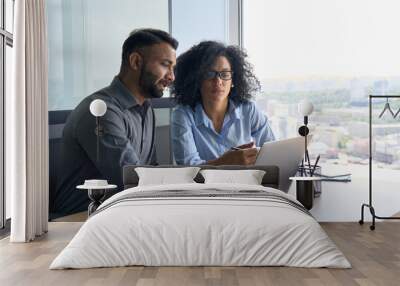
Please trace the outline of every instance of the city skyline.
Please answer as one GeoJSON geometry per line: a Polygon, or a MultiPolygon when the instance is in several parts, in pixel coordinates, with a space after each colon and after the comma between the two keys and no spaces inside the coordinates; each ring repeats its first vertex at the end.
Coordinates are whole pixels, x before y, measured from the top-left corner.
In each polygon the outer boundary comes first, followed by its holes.
{"type": "MultiPolygon", "coordinates": [[[[264,90],[257,98],[258,105],[266,114],[271,122],[272,127],[279,139],[297,136],[297,130],[303,121],[297,110],[297,104],[302,98],[307,97],[314,103],[315,111],[310,117],[310,127],[314,135],[314,143],[310,147],[311,155],[315,158],[319,153],[322,157],[322,162],[336,162],[340,164],[346,164],[350,163],[363,165],[368,163],[369,145],[368,136],[369,132],[368,117],[368,94],[376,92],[392,92],[400,95],[400,77],[386,78],[381,77],[377,78],[368,77],[354,78],[324,78],[320,80],[315,78],[298,80],[294,82],[290,79],[282,79],[278,83],[270,79],[263,80],[264,90]]],[[[386,116],[378,118],[386,100],[377,100],[373,106],[373,159],[383,167],[396,169],[400,168],[400,118],[394,119],[386,116]]],[[[400,99],[392,100],[391,104],[396,111],[400,108],[400,99]]]]}

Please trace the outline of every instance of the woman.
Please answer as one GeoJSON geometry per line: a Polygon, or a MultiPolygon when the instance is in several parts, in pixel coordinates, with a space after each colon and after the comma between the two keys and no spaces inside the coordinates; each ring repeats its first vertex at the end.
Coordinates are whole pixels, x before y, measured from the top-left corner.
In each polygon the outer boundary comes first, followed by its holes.
{"type": "Polygon", "coordinates": [[[246,60],[247,55],[237,47],[229,46],[213,41],[204,41],[193,47],[177,58],[176,76],[172,91],[179,105],[173,112],[171,125],[173,153],[175,160],[178,164],[192,165],[205,164],[234,164],[245,165],[254,164],[257,154],[257,149],[254,145],[261,146],[264,142],[274,140],[274,136],[267,119],[250,100],[251,94],[259,89],[259,82],[252,72],[252,68],[246,60]]]}

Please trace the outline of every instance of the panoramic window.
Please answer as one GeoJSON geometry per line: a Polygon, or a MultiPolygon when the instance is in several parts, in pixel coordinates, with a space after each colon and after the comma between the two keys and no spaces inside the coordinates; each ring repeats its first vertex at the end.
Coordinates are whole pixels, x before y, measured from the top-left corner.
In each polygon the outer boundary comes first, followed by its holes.
{"type": "Polygon", "coordinates": [[[129,0],[120,0],[117,6],[113,1],[105,0],[79,0],[75,1],[47,0],[46,3],[48,22],[49,71],[49,110],[69,110],[74,108],[83,98],[100,89],[110,84],[113,78],[119,71],[121,60],[121,51],[122,43],[133,29],[146,27],[162,29],[168,31],[168,0],[151,1],[129,0]]]}
{"type": "Polygon", "coordinates": [[[178,55],[187,50],[192,46],[203,40],[214,40],[226,43],[229,43],[229,23],[227,20],[229,16],[229,1],[223,0],[210,0],[198,1],[176,0],[172,0],[172,35],[179,40],[178,55]]]}
{"type": "MultiPolygon", "coordinates": [[[[366,169],[359,166],[368,164],[368,95],[400,94],[400,58],[398,54],[400,47],[400,38],[396,36],[400,21],[397,14],[400,9],[400,2],[395,0],[340,0],[330,1],[308,0],[297,1],[285,0],[264,0],[255,1],[243,0],[243,42],[262,84],[262,91],[257,98],[258,104],[268,115],[278,139],[296,136],[298,127],[303,122],[297,111],[297,104],[304,98],[308,98],[316,107],[310,118],[310,125],[316,135],[310,148],[310,153],[314,158],[320,153],[322,163],[345,165],[355,173],[360,169],[367,176],[366,169]]],[[[378,117],[387,100],[378,98],[373,105],[373,147],[375,163],[378,167],[400,169],[400,119],[389,116],[378,117]]],[[[400,108],[400,100],[393,99],[390,103],[395,112],[400,108]]]]}

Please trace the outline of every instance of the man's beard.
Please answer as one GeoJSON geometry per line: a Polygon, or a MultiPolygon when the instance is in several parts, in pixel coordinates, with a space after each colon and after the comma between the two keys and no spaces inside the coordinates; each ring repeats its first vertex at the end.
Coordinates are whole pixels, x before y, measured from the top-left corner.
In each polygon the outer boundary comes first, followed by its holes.
{"type": "Polygon", "coordinates": [[[157,88],[156,84],[157,80],[157,76],[152,73],[145,68],[145,63],[142,68],[141,73],[139,80],[139,84],[144,93],[145,96],[149,98],[161,98],[163,95],[163,90],[157,88]]]}

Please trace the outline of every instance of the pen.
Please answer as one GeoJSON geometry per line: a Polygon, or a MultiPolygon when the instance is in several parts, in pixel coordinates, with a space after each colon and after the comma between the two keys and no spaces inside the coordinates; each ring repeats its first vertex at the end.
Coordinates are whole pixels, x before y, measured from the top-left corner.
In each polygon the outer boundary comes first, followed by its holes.
{"type": "MultiPolygon", "coordinates": [[[[308,165],[308,169],[310,173],[310,176],[312,176],[312,172],[311,174],[312,168],[311,170],[312,166],[311,168],[310,158],[309,155],[308,150],[306,150],[305,155],[306,160],[304,161],[307,161],[308,165]]],[[[306,168],[307,170],[307,167],[306,168]]]]}
{"type": "Polygon", "coordinates": [[[351,173],[347,173],[347,174],[338,175],[334,175],[330,176],[328,175],[318,174],[319,178],[320,177],[331,179],[339,178],[343,177],[347,177],[351,176],[351,173]]]}
{"type": "Polygon", "coordinates": [[[320,159],[320,155],[318,155],[312,170],[310,176],[312,177],[316,169],[319,159],[320,159]]]}

